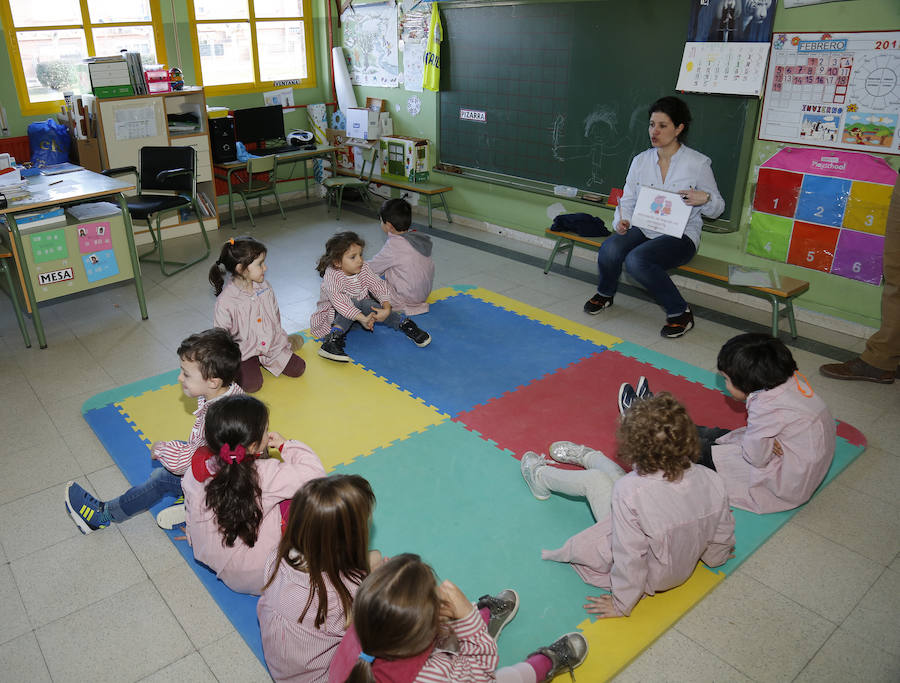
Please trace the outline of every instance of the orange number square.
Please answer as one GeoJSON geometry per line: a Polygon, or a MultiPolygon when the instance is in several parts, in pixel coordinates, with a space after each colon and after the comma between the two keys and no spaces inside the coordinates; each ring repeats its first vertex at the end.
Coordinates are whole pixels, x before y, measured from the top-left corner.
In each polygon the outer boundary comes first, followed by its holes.
{"type": "Polygon", "coordinates": [[[825,272],[830,272],[840,231],[839,229],[813,224],[796,221],[793,228],[787,262],[792,264],[825,272]]]}

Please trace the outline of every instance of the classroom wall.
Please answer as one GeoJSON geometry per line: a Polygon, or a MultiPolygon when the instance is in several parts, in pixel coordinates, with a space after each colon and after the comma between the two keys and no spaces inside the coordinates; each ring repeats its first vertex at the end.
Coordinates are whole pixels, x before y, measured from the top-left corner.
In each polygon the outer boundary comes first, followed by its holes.
{"type": "MultiPolygon", "coordinates": [[[[740,264],[769,268],[775,266],[780,273],[811,281],[810,292],[799,299],[798,306],[877,328],[880,321],[880,288],[851,280],[785,264],[776,264],[744,253],[748,215],[745,209],[739,232],[724,235],[704,233],[700,253],[740,264]]],[[[541,236],[549,223],[547,212],[549,205],[561,201],[568,211],[585,211],[584,205],[469,180],[455,176],[443,176],[455,189],[447,198],[454,213],[477,221],[541,236]]],[[[895,0],[851,0],[785,10],[780,0],[775,21],[775,31],[844,31],[900,29],[900,4],[895,0]]],[[[359,103],[364,103],[367,96],[387,99],[397,133],[427,138],[435,142],[433,163],[438,159],[438,139],[437,94],[428,92],[411,93],[401,89],[361,87],[356,89],[359,103]],[[411,117],[405,104],[412,94],[421,100],[420,114],[411,117]]],[[[317,87],[295,91],[295,102],[300,105],[331,100],[325,0],[312,0],[317,70],[317,87]]],[[[187,84],[195,81],[186,1],[175,0],[175,15],[170,2],[161,3],[169,66],[176,64],[176,27],[187,84]]],[[[0,79],[0,101],[6,108],[11,136],[24,135],[29,122],[45,118],[21,116],[12,78],[0,79]]],[[[752,195],[756,167],[778,149],[781,145],[756,140],[751,158],[753,166],[743,200],[746,208],[752,195]]],[[[209,98],[209,104],[236,108],[263,105],[261,92],[243,95],[209,98]]],[[[286,127],[308,127],[304,109],[298,109],[285,116],[286,127]]],[[[0,56],[0,73],[10,73],[10,62],[4,43],[0,56]]],[[[663,11],[670,0],[652,0],[648,7],[663,11]]],[[[609,222],[612,212],[595,208],[596,213],[609,222]]],[[[893,167],[900,168],[900,158],[890,155],[887,160],[893,167]]],[[[340,39],[340,30],[335,26],[336,41],[340,39]]],[[[677,65],[672,65],[673,80],[677,65]]]]}
{"type": "MultiPolygon", "coordinates": [[[[700,254],[750,266],[777,269],[779,273],[810,281],[810,291],[798,300],[797,306],[874,327],[879,327],[881,288],[840,277],[762,259],[744,253],[749,214],[744,209],[739,232],[727,234],[703,233],[700,254]]],[[[454,175],[441,175],[455,189],[447,196],[452,212],[478,221],[541,236],[549,223],[547,212],[549,205],[560,202],[571,212],[592,211],[611,224],[612,212],[525,192],[464,179],[454,175]]],[[[900,30],[900,3],[895,0],[851,0],[784,10],[783,2],[779,0],[775,20],[775,31],[827,31],[900,30]]],[[[389,103],[396,132],[423,137],[438,141],[437,95],[433,93],[415,93],[422,102],[421,114],[413,118],[406,113],[406,102],[411,93],[398,89],[356,88],[360,104],[368,96],[386,99],[389,103]]],[[[756,176],[756,167],[783,145],[756,140],[751,157],[752,166],[743,200],[745,209],[749,204],[756,176]]],[[[663,11],[670,0],[653,0],[647,4],[649,10],[663,11]]],[[[895,168],[900,168],[900,156],[885,156],[886,160],[895,168]]],[[[678,65],[673,63],[670,77],[674,82],[678,65]]],[[[674,27],[678,32],[688,27],[674,27]]]]}

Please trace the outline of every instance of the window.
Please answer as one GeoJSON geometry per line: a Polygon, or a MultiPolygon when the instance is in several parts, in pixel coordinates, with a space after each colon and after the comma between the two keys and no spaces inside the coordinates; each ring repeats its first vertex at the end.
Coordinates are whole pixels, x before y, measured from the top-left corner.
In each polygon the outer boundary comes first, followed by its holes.
{"type": "Polygon", "coordinates": [[[157,3],[146,0],[0,0],[0,9],[21,110],[24,116],[57,112],[62,101],[62,92],[90,93],[90,84],[84,59],[89,56],[115,55],[123,49],[140,53],[144,65],[166,61],[161,20],[157,3]]]}
{"type": "Polygon", "coordinates": [[[270,90],[280,81],[289,81],[294,87],[303,88],[316,86],[310,0],[188,0],[188,9],[192,27],[196,72],[208,95],[219,95],[240,92],[270,90]]]}

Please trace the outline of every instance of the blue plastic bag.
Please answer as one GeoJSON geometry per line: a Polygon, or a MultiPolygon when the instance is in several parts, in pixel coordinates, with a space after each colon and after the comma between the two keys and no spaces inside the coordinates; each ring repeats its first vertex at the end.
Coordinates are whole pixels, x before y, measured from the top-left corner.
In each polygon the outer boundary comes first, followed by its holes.
{"type": "Polygon", "coordinates": [[[71,139],[67,127],[52,119],[29,124],[27,130],[31,152],[31,160],[33,167],[40,168],[68,161],[71,144],[71,139]]]}

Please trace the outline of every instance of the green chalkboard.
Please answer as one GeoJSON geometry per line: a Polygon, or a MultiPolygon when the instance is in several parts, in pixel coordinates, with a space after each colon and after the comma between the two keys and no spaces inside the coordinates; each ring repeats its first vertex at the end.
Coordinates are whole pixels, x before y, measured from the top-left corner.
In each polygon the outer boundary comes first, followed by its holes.
{"type": "Polygon", "coordinates": [[[688,27],[690,3],[685,0],[597,0],[588,2],[440,3],[445,38],[442,44],[439,143],[441,163],[482,171],[604,194],[623,185],[632,157],[649,147],[647,107],[659,97],[676,93],[688,103],[694,116],[686,143],[711,158],[718,186],[726,202],[725,218],[737,219],[746,175],[758,108],[756,99],[732,96],[680,94],[674,91],[688,27]]]}

